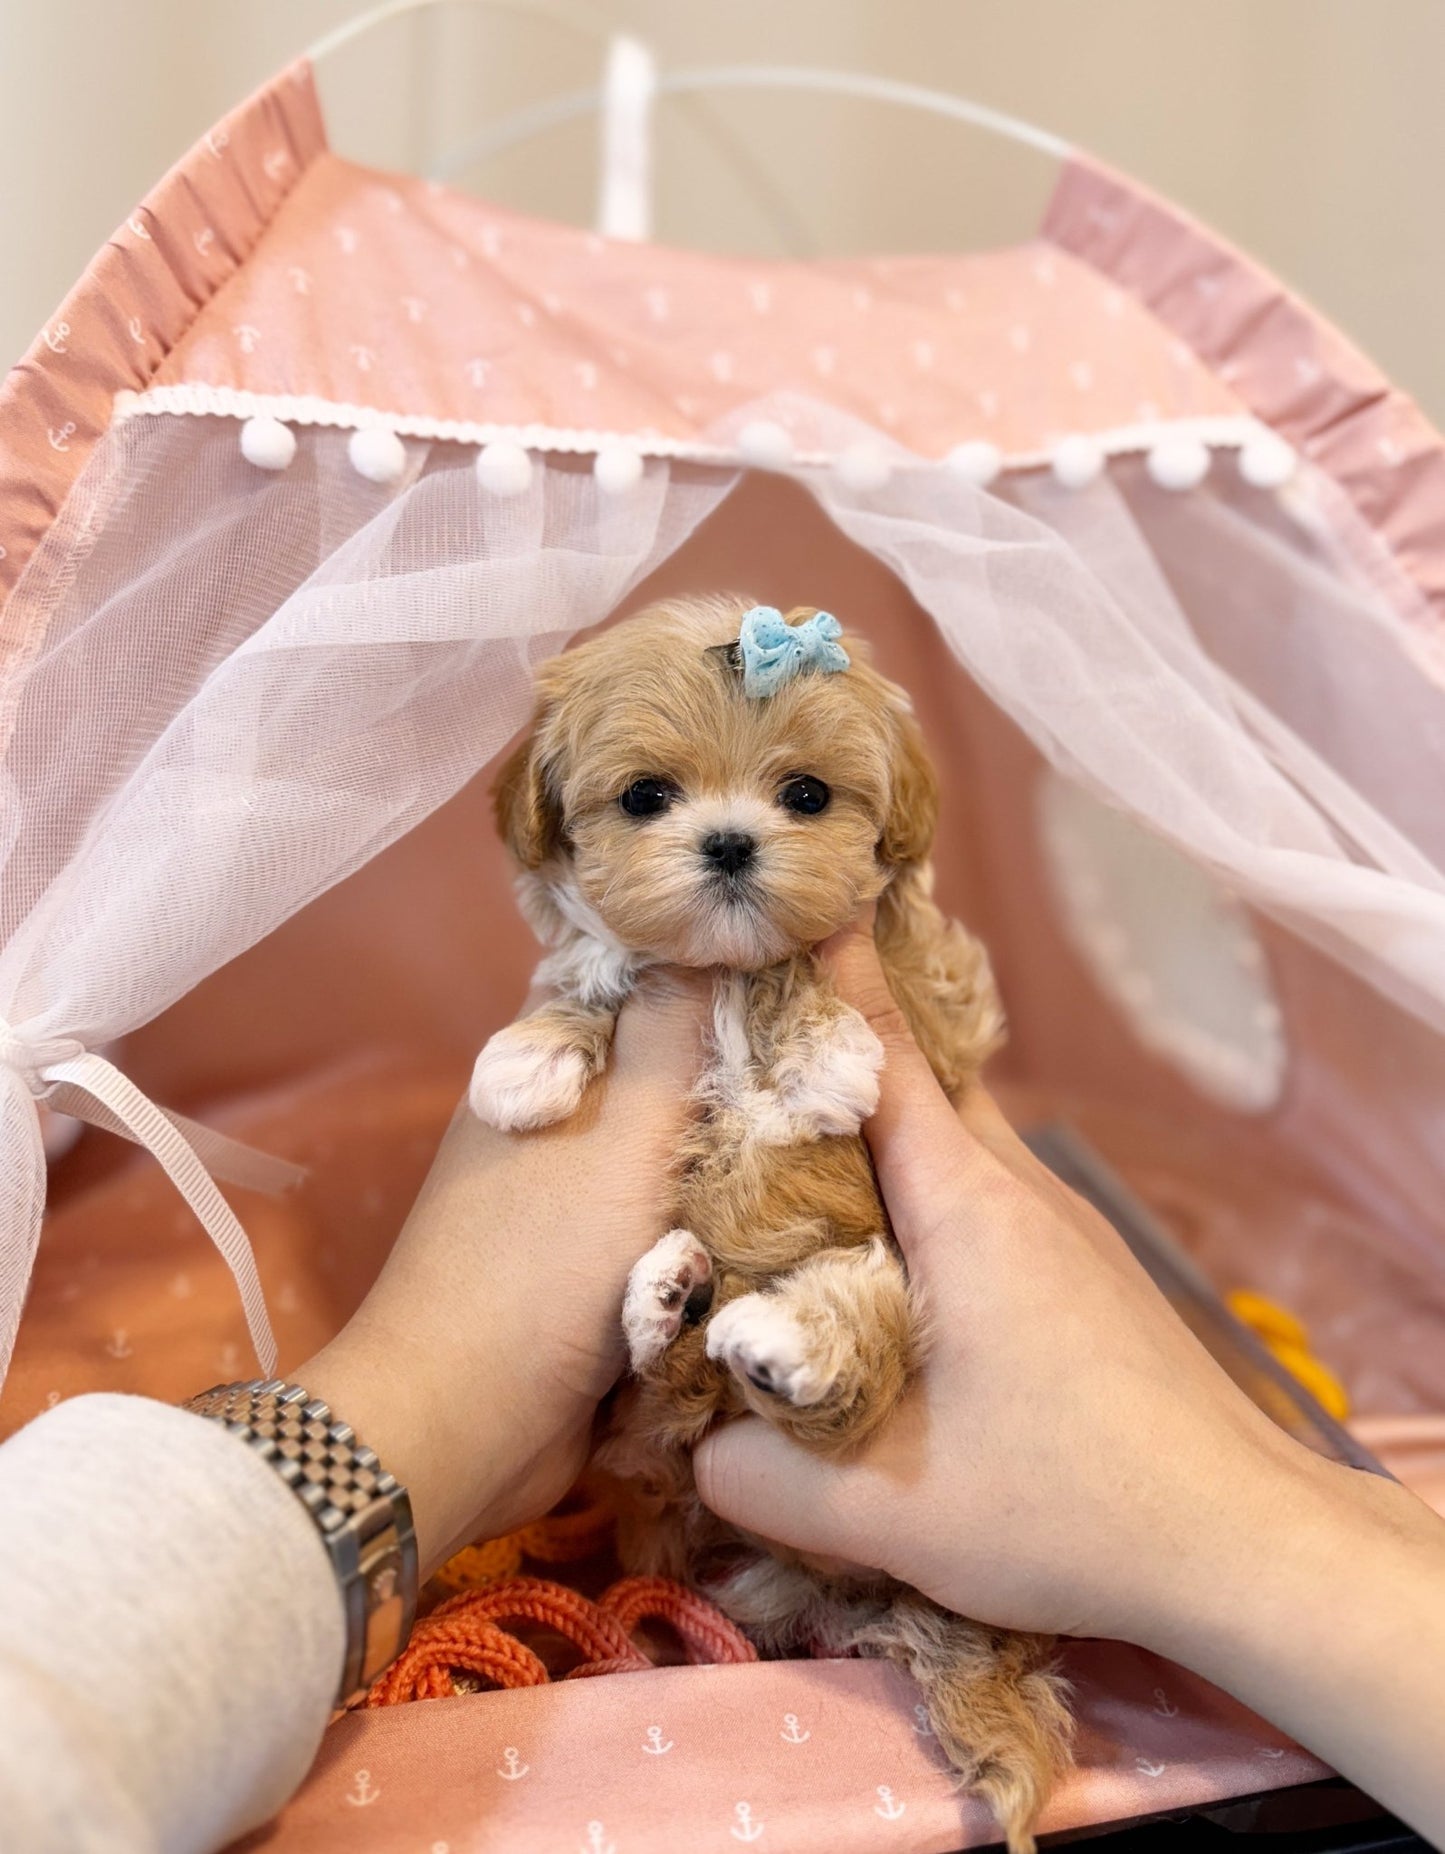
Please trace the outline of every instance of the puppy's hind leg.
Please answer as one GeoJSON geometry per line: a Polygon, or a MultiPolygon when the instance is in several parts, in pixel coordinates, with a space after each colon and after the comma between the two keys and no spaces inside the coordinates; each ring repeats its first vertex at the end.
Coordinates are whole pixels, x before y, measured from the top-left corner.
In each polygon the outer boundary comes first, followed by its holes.
{"type": "Polygon", "coordinates": [[[632,1371],[641,1376],[660,1358],[685,1323],[700,1320],[710,1307],[713,1294],[711,1259],[691,1231],[675,1228],[659,1239],[631,1270],[624,1298],[623,1323],[632,1371]]]}
{"type": "Polygon", "coordinates": [[[900,1397],[916,1360],[915,1322],[906,1279],[898,1258],[881,1236],[858,1247],[817,1252],[765,1291],[744,1294],[726,1303],[708,1322],[706,1345],[708,1356],[725,1363],[738,1379],[749,1406],[801,1442],[823,1452],[840,1452],[858,1444],[888,1416],[900,1397]]]}
{"type": "Polygon", "coordinates": [[[911,1593],[899,1596],[882,1618],[855,1634],[851,1646],[906,1667],[922,1689],[931,1728],[961,1781],[988,1802],[1005,1834],[1010,1854],[1033,1854],[1035,1824],[1055,1784],[1071,1764],[1073,1727],[1066,1681],[1054,1669],[1051,1639],[990,1628],[950,1614],[911,1593]]]}

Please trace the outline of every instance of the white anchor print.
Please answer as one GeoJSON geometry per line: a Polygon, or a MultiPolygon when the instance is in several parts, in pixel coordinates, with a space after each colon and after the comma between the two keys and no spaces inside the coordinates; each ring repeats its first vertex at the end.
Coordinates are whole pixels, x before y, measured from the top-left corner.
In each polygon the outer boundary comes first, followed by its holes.
{"type": "Polygon", "coordinates": [[[1171,1702],[1163,1687],[1156,1687],[1152,1692],[1153,1710],[1159,1717],[1170,1718],[1178,1715],[1179,1708],[1171,1702]]]}
{"type": "Polygon", "coordinates": [[[214,158],[220,159],[224,150],[229,144],[229,134],[223,129],[216,129],[207,133],[205,137],[206,146],[214,158]]]}
{"type": "Polygon", "coordinates": [[[1056,280],[1056,270],[1052,259],[1047,256],[1041,256],[1033,263],[1033,274],[1037,282],[1045,287],[1052,287],[1056,280]]]}
{"type": "Polygon", "coordinates": [[[992,419],[997,415],[999,408],[999,399],[996,392],[986,389],[977,395],[978,404],[981,411],[986,418],[992,419]]]}
{"type": "Polygon", "coordinates": [[[388,212],[394,216],[399,216],[404,210],[404,201],[400,193],[393,189],[384,189],[381,195],[384,204],[388,212]]]}
{"type": "Polygon", "coordinates": [[[708,363],[710,372],[715,380],[722,384],[730,383],[735,378],[735,367],[734,358],[729,352],[717,351],[711,355],[708,363]]]}
{"type": "Polygon", "coordinates": [[[784,1730],[779,1733],[786,1743],[801,1744],[811,1737],[811,1730],[801,1729],[798,1717],[794,1712],[784,1713],[784,1730]]]}
{"type": "Polygon", "coordinates": [[[852,305],[857,312],[866,312],[871,308],[873,299],[869,290],[863,287],[856,287],[852,293],[852,305]]]}
{"type": "Polygon", "coordinates": [[[543,308],[550,317],[557,317],[562,313],[564,306],[563,299],[554,292],[543,291],[540,298],[543,308]]]}
{"type": "Polygon", "coordinates": [[[1026,325],[1018,324],[1010,328],[1009,335],[1010,344],[1016,352],[1023,353],[1028,351],[1032,342],[1032,332],[1026,325]]]}
{"type": "Polygon", "coordinates": [[[590,232],[584,235],[583,242],[584,249],[588,255],[595,256],[601,255],[606,247],[606,242],[601,235],[594,232],[590,232]]]}
{"type": "Polygon", "coordinates": [[[345,1801],[352,1806],[365,1807],[379,1800],[382,1791],[372,1786],[369,1770],[362,1768],[355,1772],[352,1790],[346,1794],[345,1801]]]}
{"type": "Polygon", "coordinates": [[[730,1828],[731,1835],[736,1839],[743,1842],[751,1842],[756,1840],[764,1833],[764,1825],[753,1819],[750,1803],[742,1801],[735,1805],[736,1824],[730,1828]]]}
{"type": "Polygon", "coordinates": [[[643,290],[643,300],[649,314],[653,320],[660,323],[667,320],[670,312],[670,297],[665,289],[654,287],[643,290]]]}
{"type": "Polygon", "coordinates": [[[348,350],[359,371],[366,372],[370,371],[375,357],[374,352],[364,345],[352,344],[348,350]]]}
{"type": "Polygon", "coordinates": [[[52,448],[61,452],[69,451],[70,446],[68,440],[76,434],[77,427],[74,421],[68,421],[58,428],[50,428],[48,432],[48,440],[52,448]]]}
{"type": "Polygon", "coordinates": [[[1141,1757],[1135,1759],[1135,1767],[1141,1774],[1152,1779],[1157,1778],[1165,1772],[1168,1765],[1141,1757]]]}
{"type": "Polygon", "coordinates": [[[290,1315],[300,1311],[300,1298],[294,1283],[287,1282],[282,1284],[277,1297],[277,1311],[290,1315]]]}
{"type": "Polygon", "coordinates": [[[687,418],[692,418],[697,412],[697,402],[691,397],[687,395],[677,395],[673,401],[674,406],[678,412],[687,418]]]}
{"type": "Polygon", "coordinates": [[[615,1844],[605,1838],[606,1832],[602,1823],[598,1819],[587,1823],[587,1841],[581,1850],[581,1854],[616,1854],[615,1844]]]}
{"type": "Polygon", "coordinates": [[[1091,364],[1082,360],[1070,364],[1069,373],[1071,381],[1078,390],[1085,391],[1092,389],[1094,381],[1094,373],[1091,364]]]}
{"type": "Polygon", "coordinates": [[[501,239],[499,231],[493,226],[485,226],[481,234],[480,243],[483,255],[489,259],[495,259],[501,255],[501,239]]]}
{"type": "Polygon", "coordinates": [[[889,1786],[879,1785],[876,1792],[880,1800],[874,1807],[874,1813],[887,1820],[896,1820],[905,1813],[906,1805],[896,1800],[889,1786]]]}
{"type": "Polygon", "coordinates": [[[1125,306],[1125,298],[1122,291],[1115,289],[1111,289],[1104,295],[1103,304],[1106,315],[1112,318],[1118,318],[1123,314],[1125,306]]]}
{"type": "Polygon", "coordinates": [[[337,226],[334,230],[334,235],[340,251],[345,255],[353,255],[358,248],[360,241],[358,233],[352,228],[347,226],[337,226]]]}
{"type": "Polygon", "coordinates": [[[60,321],[53,330],[46,328],[43,332],[44,338],[48,346],[53,352],[62,354],[67,352],[67,341],[72,331],[68,322],[60,321]]]}
{"type": "Polygon", "coordinates": [[[575,371],[580,386],[585,390],[590,391],[595,389],[598,383],[598,369],[595,363],[587,360],[576,363],[575,371]]]}
{"type": "Polygon", "coordinates": [[[914,1706],[915,1723],[912,1728],[917,1735],[931,1738],[936,1736],[929,1720],[928,1707],[921,1703],[914,1706]]]}
{"type": "Polygon", "coordinates": [[[521,1763],[519,1750],[515,1747],[506,1747],[503,1752],[503,1766],[496,1767],[496,1775],[508,1781],[516,1781],[526,1776],[530,1769],[529,1765],[521,1763]]]}
{"type": "Polygon", "coordinates": [[[754,311],[760,315],[769,313],[773,303],[773,295],[771,283],[760,280],[749,283],[748,294],[754,311]]]}
{"type": "Polygon", "coordinates": [[[646,1737],[647,1741],[642,1746],[643,1751],[652,1755],[664,1755],[674,1747],[674,1740],[662,1741],[662,1727],[654,1725],[647,1728],[646,1737]]]}
{"type": "Polygon", "coordinates": [[[837,350],[829,346],[819,346],[812,351],[812,364],[817,373],[825,377],[831,376],[836,368],[837,350]]]}
{"type": "Polygon", "coordinates": [[[193,1291],[193,1287],[189,1275],[184,1272],[180,1272],[173,1277],[169,1285],[171,1295],[178,1299],[189,1298],[193,1291]]]}
{"type": "Polygon", "coordinates": [[[144,326],[139,316],[132,316],[128,322],[128,331],[133,342],[139,345],[144,345],[145,339],[144,326]]]}
{"type": "Polygon", "coordinates": [[[198,254],[203,257],[207,255],[215,240],[215,229],[207,225],[193,233],[193,244],[198,254]]]}
{"type": "Polygon", "coordinates": [[[287,270],[287,276],[295,293],[304,296],[310,294],[311,288],[311,277],[309,271],[299,266],[290,266],[287,270]]]}
{"type": "Polygon", "coordinates": [[[920,340],[913,343],[913,356],[915,364],[919,371],[927,372],[932,369],[935,358],[935,349],[931,342],[920,340]]]}
{"type": "Polygon", "coordinates": [[[949,289],[945,291],[944,298],[945,305],[951,313],[961,313],[966,309],[967,301],[964,291],[957,289],[949,289]]]}
{"type": "Polygon", "coordinates": [[[129,228],[137,238],[147,241],[151,241],[151,235],[138,214],[132,214],[126,221],[129,228]]]}
{"type": "Polygon", "coordinates": [[[277,182],[290,164],[290,156],[283,148],[270,151],[263,159],[262,168],[267,178],[277,182]]]}
{"type": "Polygon", "coordinates": [[[1301,355],[1294,358],[1293,369],[1297,378],[1301,384],[1309,385],[1318,382],[1322,375],[1322,370],[1318,362],[1307,356],[1301,355]]]}
{"type": "Polygon", "coordinates": [[[1261,1758],[1274,1761],[1281,1760],[1287,1755],[1283,1748],[1261,1748],[1259,1754],[1261,1758]]]}
{"type": "Polygon", "coordinates": [[[56,1390],[52,1390],[47,1393],[45,1407],[48,1409],[54,1408],[61,1400],[61,1393],[56,1390]]]}
{"type": "Polygon", "coordinates": [[[240,1349],[234,1342],[228,1342],[222,1346],[218,1355],[218,1366],[222,1373],[226,1375],[232,1374],[237,1370],[240,1360],[240,1349]]]}
{"type": "Polygon", "coordinates": [[[409,322],[417,325],[423,320],[428,306],[426,300],[413,296],[404,296],[400,300],[409,322]]]}
{"type": "Polygon", "coordinates": [[[1096,204],[1089,209],[1087,217],[1100,229],[1109,232],[1115,230],[1121,222],[1122,215],[1119,211],[1096,204]]]}
{"type": "Polygon", "coordinates": [[[237,339],[242,352],[248,354],[254,352],[261,337],[261,331],[253,325],[245,324],[234,327],[233,332],[237,339]]]}
{"type": "Polygon", "coordinates": [[[453,245],[450,249],[450,257],[454,268],[460,272],[468,268],[469,262],[469,255],[463,247],[453,245]]]}

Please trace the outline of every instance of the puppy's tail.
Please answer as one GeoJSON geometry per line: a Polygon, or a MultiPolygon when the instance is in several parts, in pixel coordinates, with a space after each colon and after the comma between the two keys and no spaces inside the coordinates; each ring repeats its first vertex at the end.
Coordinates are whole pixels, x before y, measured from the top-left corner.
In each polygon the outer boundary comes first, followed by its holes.
{"type": "Polygon", "coordinates": [[[1035,1854],[1033,1829],[1053,1787],[1072,1762],[1073,1721],[1068,1703],[1069,1685],[1055,1669],[1051,1639],[987,1628],[943,1611],[911,1593],[898,1598],[883,1617],[861,1630],[854,1643],[862,1652],[892,1661],[908,1669],[922,1689],[931,1729],[964,1784],[988,1802],[1005,1835],[1010,1854],[1035,1854]]]}

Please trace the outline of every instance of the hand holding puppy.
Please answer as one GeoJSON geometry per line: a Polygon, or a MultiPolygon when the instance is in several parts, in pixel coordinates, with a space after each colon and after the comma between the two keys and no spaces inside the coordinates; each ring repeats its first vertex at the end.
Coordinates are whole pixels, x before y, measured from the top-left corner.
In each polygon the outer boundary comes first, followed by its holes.
{"type": "Polygon", "coordinates": [[[755,1417],[732,1423],[704,1442],[693,1457],[700,1496],[721,1516],[795,1548],[881,1569],[950,1608],[1013,1629],[1117,1637],[1171,1656],[1239,1695],[1432,1835],[1445,1833],[1432,1744],[1445,1698],[1445,1526],[1399,1486],[1319,1459],[1269,1423],[1192,1338],[1107,1222],[1059,1182],[1020,1142],[980,1087],[954,1112],[893,1002],[867,928],[844,931],[827,948],[839,994],[866,1018],[886,1049],[879,1106],[866,1131],[895,1233],[928,1313],[931,1334],[921,1373],[891,1422],[845,1464],[806,1453],[755,1417]]]}

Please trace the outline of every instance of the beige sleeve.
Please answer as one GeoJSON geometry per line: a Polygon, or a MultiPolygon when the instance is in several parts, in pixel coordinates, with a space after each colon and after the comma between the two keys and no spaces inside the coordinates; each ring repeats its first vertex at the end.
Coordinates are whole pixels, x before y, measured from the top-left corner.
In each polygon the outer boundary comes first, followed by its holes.
{"type": "Polygon", "coordinates": [[[340,1597],[322,1541],[298,1500],[263,1461],[212,1422],[145,1398],[98,1393],[60,1404],[0,1447],[0,1841],[27,1854],[113,1854],[130,1850],[190,1854],[217,1849],[272,1815],[298,1785],[314,1756],[335,1695],[345,1648],[340,1597]]]}

